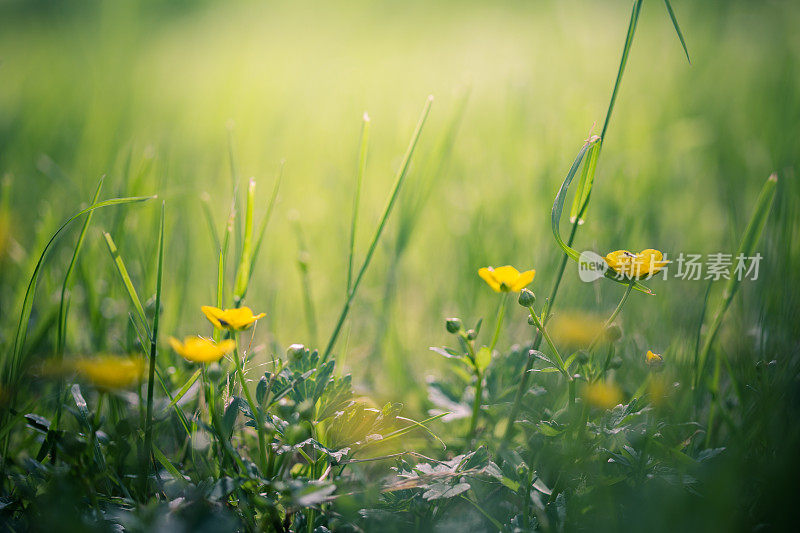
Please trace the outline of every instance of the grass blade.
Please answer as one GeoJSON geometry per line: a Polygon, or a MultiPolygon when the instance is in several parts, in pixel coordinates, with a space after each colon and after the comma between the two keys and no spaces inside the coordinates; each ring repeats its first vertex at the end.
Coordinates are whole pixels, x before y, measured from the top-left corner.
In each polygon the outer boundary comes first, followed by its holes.
{"type": "Polygon", "coordinates": [[[639,17],[641,10],[642,0],[634,0],[627,34],[615,83],[601,134],[600,135],[601,139],[604,139],[608,128],[621,83],[638,22],[639,17]]]}
{"type": "Polygon", "coordinates": [[[680,42],[686,55],[687,60],[691,65],[691,62],[686,44],[681,30],[675,14],[670,2],[670,0],[664,0],[668,12],[680,42]]]}
{"type": "Polygon", "coordinates": [[[344,305],[324,353],[321,362],[327,361],[335,344],[361,281],[370,263],[378,243],[407,174],[412,156],[431,107],[433,96],[429,96],[425,104],[420,118],[415,129],[410,143],[404,156],[388,201],[381,218],[363,263],[349,291],[344,305]]]}
{"type": "Polygon", "coordinates": [[[53,235],[45,246],[37,262],[25,293],[10,360],[4,358],[2,372],[2,384],[7,385],[15,384],[21,363],[21,357],[27,333],[35,292],[42,266],[48,252],[64,230],[75,220],[81,216],[92,212],[97,209],[146,201],[156,197],[134,197],[116,198],[95,203],[86,208],[79,211],[66,220],[53,235]]]}
{"type": "MultiPolygon", "coordinates": [[[[764,184],[757,200],[755,208],[747,225],[736,255],[742,254],[746,257],[752,256],[765,226],[775,194],[777,183],[777,175],[773,173],[764,184]]],[[[710,350],[720,327],[724,316],[741,284],[741,280],[732,275],[727,281],[724,287],[721,301],[710,326],[698,358],[695,377],[695,387],[699,387],[705,368],[710,350]]]]}
{"type": "Polygon", "coordinates": [[[284,163],[282,160],[281,162],[278,173],[266,211],[260,225],[257,238],[256,243],[253,249],[252,258],[250,266],[250,274],[255,270],[255,266],[267,227],[273,213],[282,179],[284,163]]]}
{"type": "Polygon", "coordinates": [[[368,142],[369,137],[370,119],[366,111],[363,116],[359,154],[358,159],[351,225],[350,243],[348,259],[347,280],[347,291],[349,292],[352,286],[352,275],[355,247],[355,242],[360,199],[364,172],[366,167],[368,142]]]}
{"type": "Polygon", "coordinates": [[[256,184],[255,179],[251,178],[249,182],[246,203],[244,239],[243,240],[241,255],[234,282],[234,303],[235,307],[239,307],[245,295],[249,281],[252,249],[253,219],[253,215],[255,199],[255,188],[256,184]]]}
{"type": "MultiPolygon", "coordinates": [[[[159,229],[158,253],[156,283],[155,306],[150,344],[150,353],[149,370],[147,394],[147,406],[145,432],[145,448],[148,460],[153,452],[152,445],[152,428],[153,422],[152,417],[154,394],[154,387],[156,363],[159,320],[162,286],[164,242],[165,203],[162,201],[159,229]]],[[[146,484],[146,472],[150,469],[145,469],[143,478],[146,484]]]]}

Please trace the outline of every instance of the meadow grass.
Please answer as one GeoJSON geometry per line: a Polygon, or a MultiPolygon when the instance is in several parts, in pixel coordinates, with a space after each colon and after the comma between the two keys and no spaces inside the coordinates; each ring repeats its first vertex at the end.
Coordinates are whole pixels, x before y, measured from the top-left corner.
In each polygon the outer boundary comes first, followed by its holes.
{"type": "Polygon", "coordinates": [[[2,520],[9,529],[57,529],[70,518],[94,529],[178,527],[260,530],[374,530],[749,529],[789,525],[799,432],[788,423],[797,414],[798,210],[798,37],[799,9],[791,4],[633,2],[446,3],[222,4],[212,2],[170,8],[155,2],[0,6],[0,18],[16,23],[0,34],[4,88],[0,93],[0,345],[2,349],[2,520]],[[577,279],[579,252],[652,248],[668,253],[764,255],[756,281],[577,279]],[[478,276],[479,267],[506,265],[537,269],[529,290],[496,295],[478,276]],[[126,388],[104,380],[123,377],[91,357],[108,352],[147,369],[126,388]],[[252,308],[254,320],[241,328],[204,318],[200,307],[252,308]],[[197,335],[213,339],[208,346],[174,353],[167,339],[197,335]]]}

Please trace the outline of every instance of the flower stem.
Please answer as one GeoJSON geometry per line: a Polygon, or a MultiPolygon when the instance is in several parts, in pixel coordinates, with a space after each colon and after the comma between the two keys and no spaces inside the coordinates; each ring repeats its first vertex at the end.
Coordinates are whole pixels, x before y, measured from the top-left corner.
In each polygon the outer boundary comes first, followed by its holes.
{"type": "Polygon", "coordinates": [[[589,353],[595,347],[598,341],[602,338],[606,331],[613,323],[613,322],[619,314],[627,301],[631,293],[636,280],[632,278],[627,286],[626,290],[616,308],[612,314],[605,323],[603,329],[595,337],[588,348],[589,353]]]}
{"type": "Polygon", "coordinates": [[[490,351],[493,351],[499,339],[500,333],[501,332],[505,314],[508,303],[510,293],[504,293],[498,308],[495,331],[490,345],[489,347],[490,351]]]}

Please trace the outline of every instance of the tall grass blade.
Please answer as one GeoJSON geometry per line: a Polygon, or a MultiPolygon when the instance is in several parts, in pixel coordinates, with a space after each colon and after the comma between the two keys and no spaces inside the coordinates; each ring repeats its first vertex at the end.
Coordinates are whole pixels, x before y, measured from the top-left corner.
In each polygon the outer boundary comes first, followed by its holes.
{"type": "Polygon", "coordinates": [[[355,244],[359,207],[364,172],[366,167],[368,142],[369,137],[370,119],[368,113],[364,112],[363,117],[359,151],[352,213],[347,275],[347,291],[349,292],[352,286],[352,276],[355,248],[355,244]]]}
{"type": "MultiPolygon", "coordinates": [[[[145,430],[145,449],[148,461],[152,454],[152,438],[154,387],[156,365],[158,333],[159,323],[162,286],[163,269],[165,208],[165,203],[162,201],[159,229],[158,252],[156,283],[155,306],[150,344],[149,372],[148,376],[146,421],[145,430]]],[[[146,479],[149,468],[144,471],[146,479]]]]}
{"type": "Polygon", "coordinates": [[[282,181],[283,173],[284,161],[281,161],[277,176],[267,208],[259,227],[258,234],[255,245],[253,249],[252,258],[250,266],[250,273],[254,272],[256,263],[268,225],[273,213],[282,181]]]}
{"type": "Polygon", "coordinates": [[[404,156],[388,201],[380,220],[363,263],[349,291],[345,302],[322,358],[323,363],[329,358],[348,313],[361,281],[370,263],[400,190],[404,182],[409,168],[410,162],[431,107],[433,96],[429,96],[425,104],[420,118],[415,129],[410,143],[404,156]]]}
{"type": "Polygon", "coordinates": [[[255,198],[255,188],[256,184],[255,179],[251,178],[248,187],[246,202],[244,238],[238,267],[234,282],[234,303],[235,307],[239,307],[246,292],[249,281],[252,249],[253,221],[253,217],[255,198]]]}
{"type": "MultiPolygon", "coordinates": [[[[777,183],[777,175],[773,173],[764,184],[757,200],[755,208],[747,225],[735,257],[741,256],[750,257],[754,253],[764,228],[774,199],[777,183]]],[[[725,314],[741,284],[741,279],[737,276],[731,275],[723,287],[722,297],[707,334],[698,358],[695,377],[695,387],[699,387],[704,373],[711,347],[715,339],[725,314]]]]}
{"type": "Polygon", "coordinates": [[[688,62],[691,64],[691,60],[688,51],[684,38],[675,14],[670,2],[670,0],[664,0],[668,12],[676,32],[685,54],[688,62]]]}
{"type": "Polygon", "coordinates": [[[600,137],[604,140],[608,128],[621,83],[638,22],[639,17],[641,10],[642,0],[634,0],[627,34],[614,87],[612,93],[606,116],[600,137]]]}

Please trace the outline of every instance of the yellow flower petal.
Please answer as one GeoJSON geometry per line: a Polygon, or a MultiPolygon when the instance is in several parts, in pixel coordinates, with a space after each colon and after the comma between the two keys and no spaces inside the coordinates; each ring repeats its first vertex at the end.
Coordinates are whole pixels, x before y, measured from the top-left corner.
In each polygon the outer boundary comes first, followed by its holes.
{"type": "Polygon", "coordinates": [[[194,362],[203,363],[216,362],[225,355],[233,351],[235,347],[235,341],[231,339],[226,340],[216,343],[213,340],[197,336],[187,336],[182,343],[177,339],[170,337],[169,342],[174,351],[189,361],[194,362]]]}
{"type": "Polygon", "coordinates": [[[663,261],[663,254],[659,250],[651,249],[645,249],[637,255],[626,250],[618,250],[610,253],[605,256],[606,263],[615,271],[619,274],[629,278],[640,278],[649,276],[657,272],[667,265],[667,261],[663,261]]]}
{"type": "Polygon", "coordinates": [[[101,389],[109,390],[126,388],[136,383],[142,378],[145,366],[143,359],[106,355],[87,357],[79,359],[74,363],[75,370],[95,386],[101,389]]]}
{"type": "Polygon", "coordinates": [[[514,283],[511,288],[512,291],[519,291],[525,287],[532,282],[535,276],[535,270],[532,269],[524,272],[520,273],[517,279],[514,283]]]}
{"type": "Polygon", "coordinates": [[[506,292],[510,291],[512,287],[519,277],[520,275],[519,271],[511,265],[506,265],[494,269],[493,273],[496,281],[499,283],[501,291],[506,292]]]}
{"type": "Polygon", "coordinates": [[[478,273],[481,278],[496,292],[500,292],[500,285],[495,278],[491,267],[485,267],[479,269],[478,273]]]}
{"type": "Polygon", "coordinates": [[[660,366],[663,362],[663,357],[661,354],[657,354],[651,351],[653,350],[648,350],[645,356],[645,360],[648,365],[653,366],[660,366]]]}
{"type": "Polygon", "coordinates": [[[255,315],[249,307],[245,307],[222,310],[218,308],[210,306],[202,306],[201,309],[212,324],[219,329],[225,329],[239,331],[247,329],[254,323],[265,316],[265,312],[255,315]]]}

